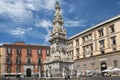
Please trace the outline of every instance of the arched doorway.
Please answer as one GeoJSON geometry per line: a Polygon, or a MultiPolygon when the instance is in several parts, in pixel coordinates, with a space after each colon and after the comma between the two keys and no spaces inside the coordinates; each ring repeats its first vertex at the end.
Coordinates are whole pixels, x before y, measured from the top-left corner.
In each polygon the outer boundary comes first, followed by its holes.
{"type": "MultiPolygon", "coordinates": [[[[107,68],[107,66],[106,62],[102,62],[101,65],[101,71],[108,69],[107,68]]],[[[104,76],[106,72],[102,72],[101,75],[104,76]]]]}
{"type": "Polygon", "coordinates": [[[31,77],[31,69],[29,67],[26,71],[26,77],[31,77]]]}

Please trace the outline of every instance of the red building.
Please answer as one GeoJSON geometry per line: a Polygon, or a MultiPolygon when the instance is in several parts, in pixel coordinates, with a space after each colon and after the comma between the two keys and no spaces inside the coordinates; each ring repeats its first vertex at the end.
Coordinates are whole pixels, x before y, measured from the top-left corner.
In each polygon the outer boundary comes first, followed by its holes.
{"type": "Polygon", "coordinates": [[[37,45],[30,44],[26,44],[23,42],[17,42],[13,44],[3,44],[3,51],[2,51],[4,54],[4,69],[3,75],[8,76],[22,76],[26,77],[37,76],[43,76],[44,66],[43,67],[44,60],[47,58],[45,57],[51,55],[49,54],[50,48],[49,46],[37,45]]]}

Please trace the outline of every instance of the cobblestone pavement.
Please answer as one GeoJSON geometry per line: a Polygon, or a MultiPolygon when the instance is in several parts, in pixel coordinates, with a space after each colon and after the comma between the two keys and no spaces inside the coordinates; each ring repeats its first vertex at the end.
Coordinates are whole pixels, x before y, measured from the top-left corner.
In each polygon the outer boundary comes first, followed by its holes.
{"type": "Polygon", "coordinates": [[[30,78],[7,78],[9,79],[6,78],[2,79],[4,78],[0,78],[0,80],[120,80],[120,77],[86,77],[74,78],[70,79],[64,78],[38,78],[32,77],[30,78]]]}

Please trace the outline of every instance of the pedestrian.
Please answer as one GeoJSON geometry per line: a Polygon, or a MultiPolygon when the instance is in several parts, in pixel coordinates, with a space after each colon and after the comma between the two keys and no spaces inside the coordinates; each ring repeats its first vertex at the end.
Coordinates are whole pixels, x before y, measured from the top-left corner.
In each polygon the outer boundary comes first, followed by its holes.
{"type": "Polygon", "coordinates": [[[70,76],[68,74],[68,80],[70,80],[70,76]]]}

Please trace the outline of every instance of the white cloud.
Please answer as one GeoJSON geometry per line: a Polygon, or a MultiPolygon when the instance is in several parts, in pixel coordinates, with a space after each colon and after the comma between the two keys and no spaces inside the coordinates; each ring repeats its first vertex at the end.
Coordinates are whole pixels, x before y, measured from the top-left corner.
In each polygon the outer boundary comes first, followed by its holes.
{"type": "Polygon", "coordinates": [[[10,33],[13,35],[21,35],[25,34],[25,29],[19,28],[17,28],[13,30],[10,30],[10,33]]]}
{"type": "Polygon", "coordinates": [[[31,31],[33,29],[31,28],[24,29],[22,28],[15,28],[17,29],[9,30],[8,31],[9,33],[16,36],[19,35],[23,35],[27,32],[31,31]]]}
{"type": "Polygon", "coordinates": [[[79,20],[66,20],[64,25],[67,27],[76,27],[81,26],[85,26],[85,24],[87,21],[83,19],[79,20]]]}
{"type": "Polygon", "coordinates": [[[41,20],[37,23],[36,24],[37,27],[47,28],[52,26],[52,22],[51,21],[47,19],[42,19],[44,20],[41,20]]]}
{"type": "MultiPolygon", "coordinates": [[[[47,33],[44,35],[45,43],[44,44],[48,43],[49,38],[49,34],[51,30],[50,31],[50,27],[52,27],[52,22],[51,21],[47,19],[42,19],[44,20],[40,20],[37,24],[36,22],[36,26],[40,28],[44,28],[45,29],[47,33]]],[[[65,22],[64,26],[65,24],[65,27],[72,27],[85,26],[85,24],[87,21],[83,19],[79,20],[68,20],[68,19],[63,22],[65,22]]]]}
{"type": "Polygon", "coordinates": [[[54,8],[56,0],[42,0],[42,4],[43,3],[41,6],[42,8],[50,10],[54,10],[55,6],[54,8]]]}
{"type": "Polygon", "coordinates": [[[17,20],[21,21],[25,21],[26,19],[30,20],[28,19],[32,19],[33,15],[33,14],[32,10],[36,11],[40,11],[41,9],[54,10],[55,2],[57,0],[0,0],[0,15],[5,15],[6,17],[6,15],[12,19],[14,20],[12,21],[19,21],[17,20]]]}
{"type": "Polygon", "coordinates": [[[24,5],[27,5],[21,0],[16,0],[14,1],[10,0],[12,1],[4,0],[0,0],[0,14],[2,15],[6,15],[10,17],[12,20],[13,18],[13,21],[17,20],[21,20],[21,21],[27,18],[31,18],[32,16],[32,12],[28,10],[25,9],[28,8],[24,5]]]}
{"type": "Polygon", "coordinates": [[[37,23],[36,22],[36,26],[40,28],[44,28],[46,31],[47,32],[44,36],[44,40],[45,40],[44,44],[47,44],[49,39],[50,27],[52,27],[52,22],[51,21],[47,19],[44,19],[42,20],[37,23]]]}

